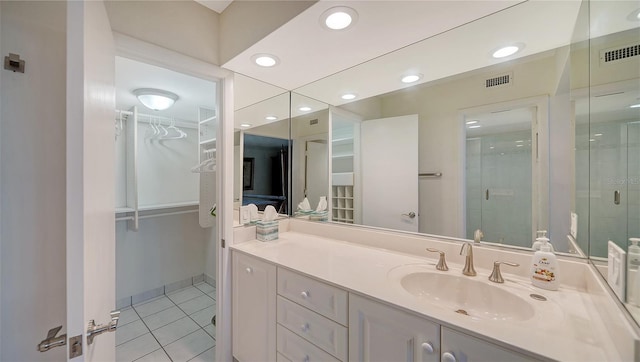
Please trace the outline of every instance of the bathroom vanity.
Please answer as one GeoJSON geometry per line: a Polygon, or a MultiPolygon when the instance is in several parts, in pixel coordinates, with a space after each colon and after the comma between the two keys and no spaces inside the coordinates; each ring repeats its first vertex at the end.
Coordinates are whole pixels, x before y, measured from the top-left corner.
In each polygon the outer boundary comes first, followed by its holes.
{"type": "MultiPolygon", "coordinates": [[[[232,245],[233,355],[240,361],[447,361],[482,360],[505,361],[537,360],[584,361],[613,361],[634,360],[635,334],[589,263],[569,259],[561,260],[561,271],[567,272],[559,291],[548,291],[531,286],[527,277],[530,255],[478,246],[473,249],[477,274],[474,278],[462,274],[463,257],[459,255],[460,243],[400,233],[317,224],[293,219],[280,222],[282,231],[278,240],[267,242],[249,240],[232,245]],[[502,270],[505,283],[499,284],[488,280],[494,260],[516,262],[521,266],[502,270]],[[436,248],[446,253],[449,271],[436,270],[437,254],[425,252],[425,247],[436,248]]],[[[250,238],[251,228],[238,229],[236,241],[250,238]]]]}

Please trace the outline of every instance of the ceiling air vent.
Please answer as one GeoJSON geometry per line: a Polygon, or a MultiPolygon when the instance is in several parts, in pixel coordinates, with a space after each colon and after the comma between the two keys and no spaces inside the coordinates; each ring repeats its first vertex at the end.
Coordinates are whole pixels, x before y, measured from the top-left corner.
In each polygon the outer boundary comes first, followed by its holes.
{"type": "Polygon", "coordinates": [[[513,80],[513,74],[511,73],[506,73],[508,74],[504,74],[490,78],[484,80],[485,83],[484,86],[486,89],[491,88],[502,87],[511,85],[513,80]]]}
{"type": "Polygon", "coordinates": [[[600,60],[601,64],[605,64],[631,58],[636,57],[640,55],[640,44],[634,44],[630,45],[602,50],[600,52],[600,60]]]}
{"type": "Polygon", "coordinates": [[[314,119],[309,121],[310,125],[314,125],[318,124],[319,120],[318,122],[318,119],[314,119]]]}

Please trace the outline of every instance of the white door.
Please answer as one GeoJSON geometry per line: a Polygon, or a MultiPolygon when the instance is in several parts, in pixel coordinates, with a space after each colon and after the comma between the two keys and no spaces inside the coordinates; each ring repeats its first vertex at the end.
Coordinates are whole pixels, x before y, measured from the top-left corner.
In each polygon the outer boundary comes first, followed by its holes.
{"type": "Polygon", "coordinates": [[[364,225],[416,232],[419,232],[418,215],[419,196],[418,191],[418,115],[413,115],[404,116],[364,121],[361,125],[362,205],[362,221],[364,225]]]}
{"type": "Polygon", "coordinates": [[[325,140],[311,140],[306,142],[306,148],[305,195],[308,199],[312,207],[315,208],[318,204],[320,197],[325,196],[326,198],[328,191],[328,155],[327,144],[325,140]]]}
{"type": "MultiPolygon", "coordinates": [[[[69,1],[67,7],[67,219],[67,334],[69,338],[83,335],[82,356],[72,361],[115,361],[115,333],[104,333],[97,336],[88,346],[86,334],[89,321],[95,319],[95,324],[108,324],[111,320],[110,313],[115,307],[115,271],[114,166],[115,162],[113,150],[115,97],[114,78],[115,56],[112,34],[108,18],[102,1],[69,1]]],[[[70,351],[73,346],[69,343],[67,347],[70,351]]]]}

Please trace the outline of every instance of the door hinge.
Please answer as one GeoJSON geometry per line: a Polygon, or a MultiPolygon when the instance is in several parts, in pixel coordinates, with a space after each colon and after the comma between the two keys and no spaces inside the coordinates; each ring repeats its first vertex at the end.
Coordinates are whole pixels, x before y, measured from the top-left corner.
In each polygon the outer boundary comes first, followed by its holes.
{"type": "Polygon", "coordinates": [[[221,244],[222,248],[226,248],[226,241],[225,239],[221,239],[221,244]]]}

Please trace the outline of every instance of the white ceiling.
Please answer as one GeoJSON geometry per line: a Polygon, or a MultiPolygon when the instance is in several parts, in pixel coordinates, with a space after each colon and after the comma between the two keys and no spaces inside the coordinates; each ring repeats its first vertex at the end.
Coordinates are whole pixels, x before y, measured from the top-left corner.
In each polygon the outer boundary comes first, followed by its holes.
{"type": "Polygon", "coordinates": [[[279,28],[223,65],[227,69],[291,90],[401,48],[516,4],[522,0],[464,1],[435,1],[319,1],[279,28]],[[324,11],[337,5],[350,7],[358,11],[358,19],[355,25],[343,31],[330,31],[320,25],[319,19],[324,11]],[[250,58],[257,53],[267,53],[276,55],[280,60],[280,65],[270,68],[258,67],[250,58]]]}
{"type": "Polygon", "coordinates": [[[116,108],[122,110],[128,110],[134,106],[138,107],[139,112],[147,114],[176,118],[184,121],[197,122],[199,106],[211,109],[216,109],[216,83],[144,63],[121,57],[116,57],[115,71],[116,99],[116,108]],[[139,88],[155,88],[176,93],[180,97],[172,107],[164,111],[152,111],[140,103],[132,91],[139,88]]]}
{"type": "Polygon", "coordinates": [[[232,0],[195,0],[195,1],[212,10],[213,10],[218,13],[222,13],[227,7],[229,5],[234,1],[232,0]]]}

